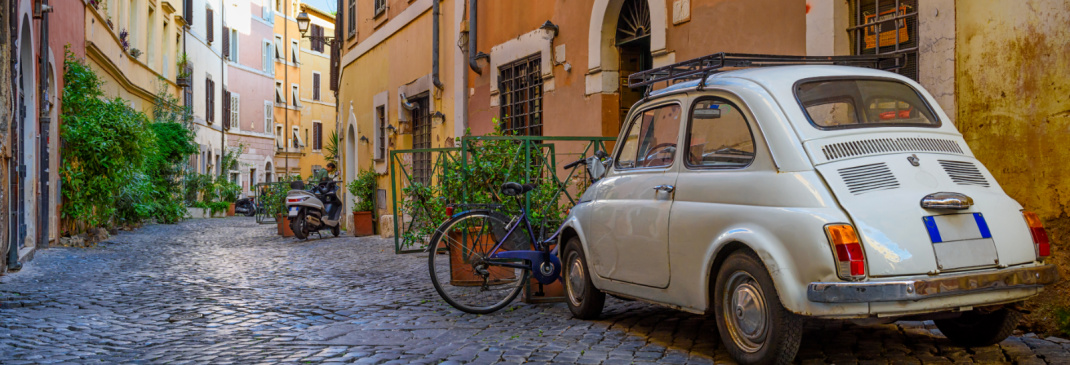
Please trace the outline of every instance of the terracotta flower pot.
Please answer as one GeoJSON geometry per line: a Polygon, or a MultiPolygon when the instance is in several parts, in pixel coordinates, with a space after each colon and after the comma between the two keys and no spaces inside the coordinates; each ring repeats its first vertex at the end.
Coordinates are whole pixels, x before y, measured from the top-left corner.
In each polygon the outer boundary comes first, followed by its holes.
{"type": "Polygon", "coordinates": [[[374,228],[372,216],[372,211],[361,211],[359,212],[354,212],[353,226],[352,230],[354,236],[358,237],[365,236],[369,236],[374,234],[374,228]]]}
{"type": "Polygon", "coordinates": [[[229,203],[228,210],[227,208],[226,216],[231,217],[235,216],[235,203],[231,202],[233,203],[229,203]]]}
{"type": "MultiPolygon", "coordinates": [[[[469,242],[477,239],[471,235],[462,235],[460,231],[451,231],[447,235],[452,242],[461,242],[463,248],[451,247],[450,251],[450,259],[451,275],[450,284],[457,286],[478,286],[483,284],[482,277],[476,274],[471,264],[473,257],[473,249],[483,253],[488,250],[495,244],[489,235],[484,235],[475,242],[469,242]]],[[[497,282],[516,280],[515,272],[512,268],[493,266],[488,269],[492,277],[496,278],[497,282]]]]}
{"type": "Polygon", "coordinates": [[[293,237],[294,235],[288,217],[281,214],[276,215],[276,220],[278,227],[278,234],[284,237],[293,237]]]}

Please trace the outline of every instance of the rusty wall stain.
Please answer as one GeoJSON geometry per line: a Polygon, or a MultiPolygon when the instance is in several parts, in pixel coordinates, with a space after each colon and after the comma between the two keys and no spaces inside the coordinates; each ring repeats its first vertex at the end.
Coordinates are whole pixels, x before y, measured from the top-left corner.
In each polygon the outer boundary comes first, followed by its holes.
{"type": "Polygon", "coordinates": [[[1063,282],[1045,294],[1034,305],[1040,307],[1028,320],[1043,327],[1051,305],[1070,306],[1066,293],[1070,291],[1066,278],[1070,277],[1070,217],[1070,111],[1070,26],[1070,3],[1055,0],[1003,1],[960,1],[956,2],[956,63],[957,125],[979,160],[985,164],[1009,195],[1016,199],[1027,209],[1036,211],[1045,221],[1052,239],[1054,259],[1049,260],[1060,265],[1063,282]]]}

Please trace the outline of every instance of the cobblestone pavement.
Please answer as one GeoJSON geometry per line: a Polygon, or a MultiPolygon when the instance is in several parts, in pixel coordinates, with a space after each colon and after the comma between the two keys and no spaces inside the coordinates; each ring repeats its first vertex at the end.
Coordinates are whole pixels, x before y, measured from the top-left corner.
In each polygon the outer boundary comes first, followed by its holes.
{"type": "MultiPolygon", "coordinates": [[[[564,304],[515,304],[497,314],[480,316],[464,314],[443,303],[429,282],[424,255],[394,255],[392,240],[346,237],[301,241],[273,236],[275,225],[257,225],[250,217],[191,221],[175,225],[154,225],[121,234],[95,249],[45,249],[20,272],[0,278],[0,364],[49,363],[163,363],[182,364],[355,362],[360,363],[449,363],[540,362],[596,364],[658,363],[681,364],[731,363],[715,333],[712,319],[645,304],[608,299],[604,319],[592,321],[573,320],[564,304]]],[[[850,364],[969,363],[1070,364],[1070,341],[1017,336],[991,347],[967,349],[951,346],[929,322],[902,322],[891,325],[863,326],[837,322],[810,329],[804,340],[796,362],[850,364]]]]}

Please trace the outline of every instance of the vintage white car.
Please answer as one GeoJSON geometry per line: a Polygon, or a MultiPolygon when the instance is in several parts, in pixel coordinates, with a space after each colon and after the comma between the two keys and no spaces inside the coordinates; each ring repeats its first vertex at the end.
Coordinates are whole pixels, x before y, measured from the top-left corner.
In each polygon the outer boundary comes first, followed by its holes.
{"type": "MultiPolygon", "coordinates": [[[[1051,251],[1047,236],[1037,217],[1008,196],[971,150],[932,96],[910,78],[873,68],[813,64],[745,68],[715,73],[723,60],[670,66],[638,76],[641,85],[699,73],[705,80],[678,83],[653,92],[632,108],[601,178],[587,189],[563,225],[561,257],[569,308],[577,318],[595,318],[601,313],[606,293],[715,316],[720,337],[737,362],[748,364],[787,363],[796,355],[805,319],[861,319],[868,323],[903,319],[932,319],[947,338],[966,346],[993,344],[1007,337],[1020,319],[1013,305],[1034,296],[1058,277],[1054,266],[1043,263],[1051,251]]],[[[742,57],[736,66],[761,62],[742,57]]],[[[816,63],[808,57],[797,63],[816,63]]]]}

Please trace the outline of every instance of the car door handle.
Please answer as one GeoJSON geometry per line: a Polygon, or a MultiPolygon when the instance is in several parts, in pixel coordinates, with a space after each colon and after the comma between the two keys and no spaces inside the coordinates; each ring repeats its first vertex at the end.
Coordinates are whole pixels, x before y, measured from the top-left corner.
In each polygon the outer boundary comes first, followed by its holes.
{"type": "Polygon", "coordinates": [[[674,191],[675,187],[672,185],[659,185],[652,188],[655,190],[664,191],[668,193],[670,193],[674,191]]]}

